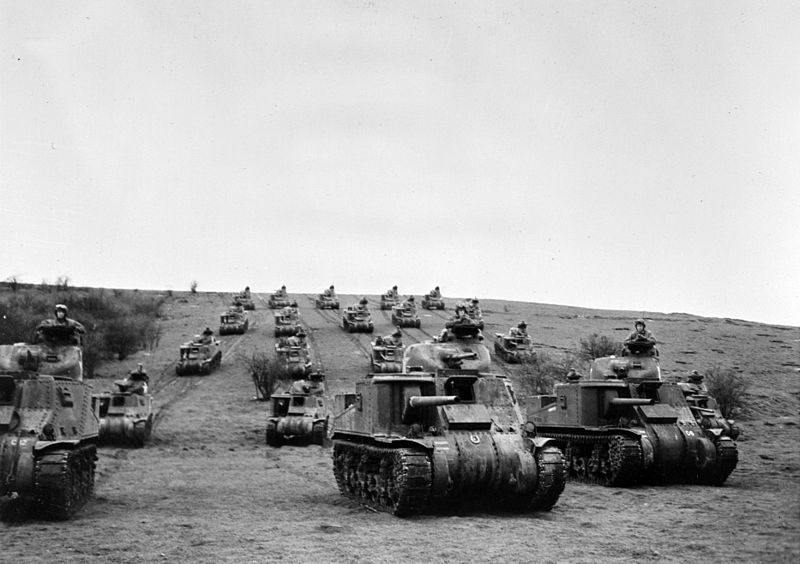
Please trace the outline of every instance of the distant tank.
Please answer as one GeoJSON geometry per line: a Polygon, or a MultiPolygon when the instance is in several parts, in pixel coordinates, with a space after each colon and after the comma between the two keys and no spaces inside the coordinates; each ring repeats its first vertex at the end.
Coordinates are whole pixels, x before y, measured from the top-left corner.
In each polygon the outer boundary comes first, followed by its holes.
{"type": "Polygon", "coordinates": [[[313,365],[307,345],[303,339],[297,337],[300,336],[305,337],[304,333],[301,330],[296,336],[290,337],[281,337],[275,345],[276,355],[278,360],[283,367],[287,375],[292,378],[300,378],[310,375],[313,370],[313,365]]]}
{"type": "Polygon", "coordinates": [[[279,447],[287,441],[294,440],[322,445],[327,435],[328,423],[328,417],[325,411],[324,392],[324,374],[316,372],[310,374],[308,379],[294,381],[285,391],[272,394],[271,399],[272,412],[267,421],[266,432],[266,442],[268,446],[279,447]]]}
{"type": "Polygon", "coordinates": [[[371,342],[371,360],[373,373],[385,373],[400,372],[402,369],[402,360],[403,346],[395,344],[386,344],[383,338],[379,338],[371,342]]]}
{"type": "Polygon", "coordinates": [[[568,383],[556,385],[554,396],[534,396],[535,405],[527,411],[536,428],[537,435],[555,439],[565,452],[569,477],[574,480],[611,486],[625,486],[640,482],[657,483],[695,483],[722,485],[736,466],[739,452],[732,436],[724,434],[719,428],[704,428],[699,425],[680,387],[662,380],[657,350],[653,347],[629,344],[624,356],[599,358],[593,361],[587,380],[573,373],[568,383]]]}
{"type": "Polygon", "coordinates": [[[5,517],[22,515],[31,509],[40,518],[59,520],[69,519],[92,496],[94,489],[98,419],[91,405],[92,387],[83,382],[80,340],[69,327],[39,327],[44,340],[38,344],[0,345],[0,513],[5,517]]]}
{"type": "Polygon", "coordinates": [[[340,301],[335,292],[332,285],[330,288],[317,295],[315,299],[315,306],[319,309],[340,309],[340,301]]]}
{"type": "Polygon", "coordinates": [[[445,308],[445,304],[440,292],[439,293],[438,285],[434,290],[423,296],[421,302],[421,307],[424,309],[433,310],[431,309],[444,310],[445,308]]]}
{"type": "Polygon", "coordinates": [[[201,335],[196,335],[193,340],[180,346],[180,358],[176,366],[176,373],[180,376],[193,374],[208,375],[221,365],[222,353],[220,347],[220,341],[213,337],[213,332],[208,329],[201,335]]]}
{"type": "Polygon", "coordinates": [[[152,396],[148,391],[149,378],[140,363],[138,370],[131,371],[127,378],[115,381],[116,391],[92,395],[93,408],[99,413],[100,422],[99,429],[99,441],[106,444],[127,443],[140,448],[150,439],[154,417],[152,396]]]}
{"type": "Polygon", "coordinates": [[[297,301],[290,298],[286,292],[286,287],[284,286],[268,296],[268,307],[275,309],[281,308],[289,306],[294,307],[298,307],[297,301]]]}
{"type": "Polygon", "coordinates": [[[355,393],[336,395],[333,440],[334,474],[341,494],[373,509],[404,517],[431,511],[474,509],[482,511],[519,512],[551,509],[564,489],[563,453],[551,441],[526,434],[520,411],[509,381],[505,378],[464,367],[471,362],[480,367],[488,365],[489,351],[477,341],[468,344],[455,342],[414,344],[405,349],[404,363],[412,372],[371,376],[357,383],[355,393]]]}
{"type": "Polygon", "coordinates": [[[360,332],[373,333],[374,327],[370,313],[364,304],[361,305],[364,307],[354,306],[349,306],[343,311],[342,320],[342,328],[346,331],[351,333],[356,332],[360,332]]]}
{"type": "Polygon", "coordinates": [[[381,295],[380,302],[380,310],[391,310],[395,306],[400,304],[401,300],[400,296],[397,291],[397,286],[393,286],[393,288],[381,295]]]}
{"type": "Polygon", "coordinates": [[[274,312],[274,324],[275,322],[274,335],[276,338],[280,337],[296,335],[302,328],[299,323],[299,317],[297,308],[288,306],[278,311],[274,312]]]}
{"type": "Polygon", "coordinates": [[[408,327],[421,328],[421,321],[413,304],[409,306],[407,304],[400,304],[393,307],[391,316],[392,324],[398,327],[410,328],[408,327]]]}
{"type": "Polygon", "coordinates": [[[246,313],[240,312],[233,308],[225,313],[221,314],[220,318],[219,335],[243,334],[249,329],[249,320],[246,313]]]}
{"type": "Polygon", "coordinates": [[[496,354],[505,361],[509,363],[522,363],[530,361],[535,357],[530,336],[526,333],[520,332],[517,328],[513,328],[506,334],[496,333],[494,347],[496,354]]]}

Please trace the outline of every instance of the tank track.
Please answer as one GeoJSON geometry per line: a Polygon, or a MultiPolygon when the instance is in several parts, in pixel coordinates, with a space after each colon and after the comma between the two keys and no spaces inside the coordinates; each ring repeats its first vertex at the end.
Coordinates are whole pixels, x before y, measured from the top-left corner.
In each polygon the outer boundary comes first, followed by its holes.
{"type": "Polygon", "coordinates": [[[337,440],[334,444],[333,453],[334,473],[339,490],[342,495],[375,510],[391,513],[402,517],[420,514],[425,510],[429,497],[432,484],[432,467],[428,453],[407,448],[391,448],[345,442],[337,440]]]}
{"type": "Polygon", "coordinates": [[[95,469],[97,457],[95,444],[87,444],[73,449],[49,451],[36,458],[34,484],[35,508],[40,517],[53,520],[67,520],[90,499],[94,491],[95,469]]]}
{"type": "Polygon", "coordinates": [[[534,452],[537,468],[538,482],[536,490],[530,504],[531,509],[537,511],[549,511],[554,506],[564,489],[567,475],[563,453],[556,446],[547,446],[534,452]]]}
{"type": "Polygon", "coordinates": [[[738,449],[735,442],[728,438],[724,437],[715,442],[717,459],[715,465],[707,472],[700,475],[699,479],[700,483],[717,486],[722,485],[738,464],[738,449]]]}
{"type": "Polygon", "coordinates": [[[553,438],[563,445],[566,462],[566,473],[569,479],[579,482],[609,486],[629,486],[639,481],[643,471],[643,454],[641,444],[635,439],[620,435],[605,435],[558,433],[548,433],[544,435],[553,438]]]}

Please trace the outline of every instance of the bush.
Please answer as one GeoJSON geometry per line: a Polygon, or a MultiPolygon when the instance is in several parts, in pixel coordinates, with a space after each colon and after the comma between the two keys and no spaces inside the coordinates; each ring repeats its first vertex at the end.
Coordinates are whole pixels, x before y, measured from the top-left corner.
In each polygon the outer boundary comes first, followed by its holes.
{"type": "Polygon", "coordinates": [[[580,339],[579,346],[578,356],[581,360],[589,362],[597,358],[621,355],[623,348],[623,344],[608,337],[599,335],[595,333],[584,339],[580,339]]]}
{"type": "Polygon", "coordinates": [[[544,351],[537,351],[536,355],[529,360],[521,364],[521,393],[528,395],[552,395],[555,383],[564,382],[567,374],[570,370],[580,368],[580,362],[571,352],[555,357],[544,351]]]}
{"type": "Polygon", "coordinates": [[[724,418],[731,418],[736,414],[745,408],[745,398],[749,384],[741,374],[737,374],[733,369],[728,368],[724,369],[717,366],[705,371],[704,379],[706,387],[709,393],[716,401],[724,418]]]}
{"type": "Polygon", "coordinates": [[[190,291],[192,294],[196,294],[197,292],[197,288],[198,284],[196,280],[195,282],[194,279],[190,284],[190,291]]]}
{"type": "Polygon", "coordinates": [[[251,375],[262,400],[268,400],[279,384],[293,381],[288,375],[285,366],[279,360],[269,357],[266,353],[253,351],[248,355],[244,354],[239,357],[251,375]]]}

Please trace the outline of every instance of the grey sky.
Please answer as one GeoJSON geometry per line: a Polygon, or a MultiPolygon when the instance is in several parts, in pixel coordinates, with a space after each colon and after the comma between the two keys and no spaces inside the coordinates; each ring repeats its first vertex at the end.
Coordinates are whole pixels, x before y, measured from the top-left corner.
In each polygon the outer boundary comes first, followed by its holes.
{"type": "Polygon", "coordinates": [[[438,283],[446,296],[477,296],[606,308],[683,312],[800,325],[800,163],[800,4],[793,2],[96,2],[0,3],[0,234],[4,242],[1,278],[16,274],[29,283],[68,275],[75,284],[135,288],[187,289],[193,279],[201,290],[271,290],[285,282],[291,292],[316,292],[334,282],[342,293],[379,293],[398,283],[401,293],[423,293],[438,283]]]}

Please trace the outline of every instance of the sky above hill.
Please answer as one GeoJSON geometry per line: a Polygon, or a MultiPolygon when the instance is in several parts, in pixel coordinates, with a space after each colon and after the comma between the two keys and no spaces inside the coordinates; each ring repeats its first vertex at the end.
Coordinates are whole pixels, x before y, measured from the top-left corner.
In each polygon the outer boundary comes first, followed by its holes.
{"type": "Polygon", "coordinates": [[[800,3],[785,1],[542,2],[230,1],[3,3],[0,7],[0,232],[4,244],[0,277],[36,283],[65,275],[77,285],[186,290],[193,279],[201,290],[272,290],[285,283],[290,292],[318,292],[333,282],[341,293],[380,293],[396,283],[401,293],[422,294],[438,284],[446,296],[494,298],[601,308],[690,313],[800,326],[800,82],[800,3]]]}

